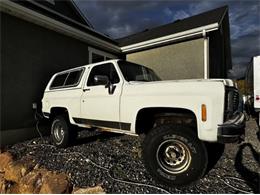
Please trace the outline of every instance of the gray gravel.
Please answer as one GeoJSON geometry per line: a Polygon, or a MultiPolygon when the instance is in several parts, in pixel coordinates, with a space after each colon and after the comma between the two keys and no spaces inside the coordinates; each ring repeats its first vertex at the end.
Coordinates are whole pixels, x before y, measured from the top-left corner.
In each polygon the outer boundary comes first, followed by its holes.
{"type": "Polygon", "coordinates": [[[247,124],[245,143],[237,144],[227,144],[224,152],[220,159],[206,175],[206,176],[192,186],[179,188],[172,188],[156,183],[145,169],[141,157],[141,137],[139,137],[94,131],[83,131],[79,133],[79,137],[76,143],[72,146],[65,149],[59,149],[49,145],[49,138],[44,136],[44,140],[37,138],[10,146],[7,149],[14,154],[17,158],[21,158],[22,156],[29,155],[36,159],[39,165],[48,169],[65,172],[69,175],[74,186],[81,187],[88,187],[101,185],[107,193],[165,193],[162,190],[147,186],[141,186],[119,182],[112,179],[109,175],[115,178],[127,181],[131,181],[160,187],[172,193],[241,193],[246,192],[255,193],[259,192],[259,159],[260,145],[256,135],[258,129],[254,121],[250,120],[247,124]],[[103,168],[96,166],[89,162],[85,162],[87,158],[103,168]],[[85,156],[82,156],[74,152],[79,152],[85,156]],[[109,172],[105,170],[109,168],[109,172]]]}

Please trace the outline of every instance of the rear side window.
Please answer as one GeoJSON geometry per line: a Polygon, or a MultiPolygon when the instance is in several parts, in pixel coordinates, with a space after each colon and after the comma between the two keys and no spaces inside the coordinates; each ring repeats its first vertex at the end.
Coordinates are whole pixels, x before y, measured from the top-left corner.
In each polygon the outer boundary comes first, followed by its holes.
{"type": "Polygon", "coordinates": [[[74,86],[78,85],[78,84],[80,80],[84,69],[79,69],[81,70],[78,70],[61,74],[57,75],[54,79],[50,87],[50,89],[57,88],[67,87],[74,86]]]}
{"type": "Polygon", "coordinates": [[[65,73],[63,74],[57,75],[54,79],[50,87],[50,88],[54,88],[61,87],[63,86],[67,77],[69,73],[65,73]]]}
{"type": "Polygon", "coordinates": [[[65,86],[69,86],[78,84],[82,74],[83,70],[82,69],[80,70],[74,71],[69,73],[69,75],[67,79],[66,80],[65,86]]]}

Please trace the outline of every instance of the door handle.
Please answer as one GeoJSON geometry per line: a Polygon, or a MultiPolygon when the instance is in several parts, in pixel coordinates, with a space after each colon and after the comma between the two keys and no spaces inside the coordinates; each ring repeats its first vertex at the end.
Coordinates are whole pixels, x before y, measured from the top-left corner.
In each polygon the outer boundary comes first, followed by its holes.
{"type": "Polygon", "coordinates": [[[88,91],[90,91],[90,88],[86,88],[88,89],[83,89],[83,92],[88,91]]]}

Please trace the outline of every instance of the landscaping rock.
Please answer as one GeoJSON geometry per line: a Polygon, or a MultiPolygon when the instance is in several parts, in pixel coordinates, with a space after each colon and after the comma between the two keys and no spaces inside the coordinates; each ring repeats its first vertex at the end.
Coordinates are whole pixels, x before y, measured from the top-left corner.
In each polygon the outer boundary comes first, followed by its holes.
{"type": "Polygon", "coordinates": [[[86,188],[75,188],[72,193],[73,194],[105,194],[105,192],[103,188],[99,185],[98,186],[86,188]]]}
{"type": "Polygon", "coordinates": [[[11,163],[6,169],[5,167],[5,172],[4,176],[6,180],[11,181],[18,183],[20,180],[28,171],[24,165],[17,163],[11,163]]]}
{"type": "Polygon", "coordinates": [[[29,156],[25,156],[25,157],[18,161],[13,162],[9,163],[7,167],[5,167],[4,172],[5,172],[4,176],[6,180],[14,182],[19,183],[20,179],[23,177],[32,170],[36,163],[29,156]]]}
{"type": "Polygon", "coordinates": [[[9,183],[7,187],[7,189],[6,193],[9,194],[20,194],[19,187],[20,186],[16,183],[9,183]]]}
{"type": "Polygon", "coordinates": [[[58,173],[47,171],[49,172],[43,173],[42,180],[42,186],[39,192],[39,193],[48,194],[54,194],[69,193],[70,189],[70,186],[67,175],[63,173],[58,173]]]}
{"type": "Polygon", "coordinates": [[[19,193],[26,194],[35,194],[39,193],[40,190],[42,186],[42,174],[41,170],[34,170],[32,171],[22,178],[21,179],[18,185],[19,187],[19,193]]]}
{"type": "Polygon", "coordinates": [[[1,153],[0,156],[0,172],[4,172],[4,170],[8,165],[9,163],[13,162],[13,158],[11,154],[8,152],[3,152],[5,153],[1,153]]]}
{"type": "Polygon", "coordinates": [[[4,178],[4,175],[2,174],[0,174],[0,194],[5,194],[6,192],[6,182],[4,178]]]}

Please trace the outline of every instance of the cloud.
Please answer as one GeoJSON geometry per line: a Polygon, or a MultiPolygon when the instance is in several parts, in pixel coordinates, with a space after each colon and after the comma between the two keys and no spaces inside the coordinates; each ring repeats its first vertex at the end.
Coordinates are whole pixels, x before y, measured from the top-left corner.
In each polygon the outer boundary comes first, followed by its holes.
{"type": "Polygon", "coordinates": [[[88,1],[76,0],[75,2],[81,10],[87,17],[91,22],[95,28],[97,30],[105,34],[109,35],[113,38],[118,38],[141,31],[147,28],[151,28],[162,24],[160,17],[156,17],[152,18],[150,13],[152,10],[156,11],[156,8],[159,2],[153,1],[149,2],[145,1],[88,1]]]}
{"type": "Polygon", "coordinates": [[[225,2],[220,0],[221,1],[200,0],[202,1],[194,1],[188,5],[188,9],[191,14],[194,15],[199,14],[201,13],[209,10],[212,9],[223,6],[224,4],[225,6],[225,2]]]}
{"type": "Polygon", "coordinates": [[[256,29],[248,34],[239,37],[233,40],[232,43],[231,48],[233,60],[233,67],[231,71],[229,73],[229,77],[232,78],[241,78],[245,76],[246,69],[253,56],[255,56],[260,55],[260,29],[256,29]]]}
{"type": "Polygon", "coordinates": [[[182,10],[181,10],[179,11],[178,11],[174,14],[173,19],[175,20],[182,19],[190,17],[190,16],[191,15],[186,12],[182,10]]]}
{"type": "Polygon", "coordinates": [[[163,11],[163,12],[167,17],[172,18],[172,22],[173,21],[186,18],[190,16],[190,14],[183,10],[179,10],[179,11],[172,10],[168,7],[166,7],[163,11]]]}
{"type": "Polygon", "coordinates": [[[228,73],[228,78],[235,79],[240,79],[245,77],[246,71],[248,66],[246,65],[233,65],[232,71],[231,69],[228,73]]]}
{"type": "Polygon", "coordinates": [[[109,34],[113,34],[114,37],[119,37],[123,35],[121,34],[130,34],[134,31],[133,30],[131,26],[126,24],[127,25],[121,26],[112,26],[107,29],[106,30],[107,33],[109,34]]]}
{"type": "Polygon", "coordinates": [[[231,47],[232,54],[233,58],[233,63],[236,64],[244,64],[248,63],[253,56],[260,55],[260,29],[259,29],[253,33],[248,34],[243,36],[238,37],[237,39],[233,40],[231,47]]]}
{"type": "Polygon", "coordinates": [[[167,16],[172,16],[173,13],[172,12],[170,8],[166,7],[163,12],[165,12],[163,13],[167,16]]]}

